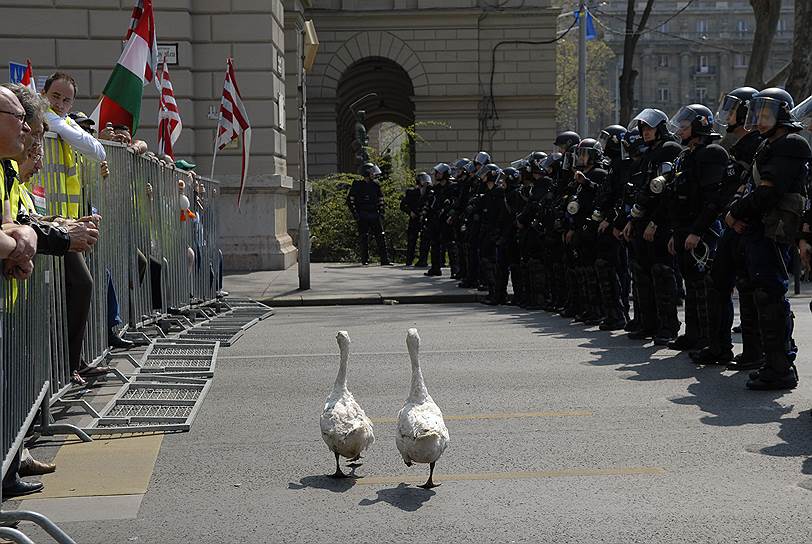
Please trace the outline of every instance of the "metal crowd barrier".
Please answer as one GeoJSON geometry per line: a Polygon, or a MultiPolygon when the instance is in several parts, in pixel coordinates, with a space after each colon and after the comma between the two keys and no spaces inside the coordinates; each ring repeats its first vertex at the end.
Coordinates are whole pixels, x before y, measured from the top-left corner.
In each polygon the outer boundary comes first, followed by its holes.
{"type": "MultiPolygon", "coordinates": [[[[95,282],[83,353],[84,360],[92,364],[109,358],[108,334],[109,288],[114,289],[123,331],[136,331],[178,311],[217,299],[222,254],[219,250],[216,211],[219,188],[216,181],[188,174],[148,156],[137,156],[124,145],[104,141],[110,175],[102,178],[100,165],[77,154],[77,169],[83,188],[79,215],[101,214],[99,242],[84,256],[95,282]],[[181,221],[181,195],[185,195],[196,217],[181,221]],[[159,280],[160,292],[152,293],[159,280]],[[185,181],[181,191],[179,180],[185,181]]],[[[64,259],[37,254],[33,275],[26,281],[0,280],[0,329],[3,333],[0,366],[0,439],[2,443],[2,476],[7,472],[30,430],[35,429],[44,434],[75,433],[85,440],[91,439],[75,426],[53,423],[50,409],[71,388],[68,355],[64,259]]],[[[32,185],[45,188],[48,215],[62,215],[60,178],[59,143],[55,135],[45,134],[42,171],[32,180],[32,185]]],[[[0,520],[25,519],[38,523],[59,542],[74,542],[45,518],[30,512],[0,513],[0,520]]],[[[22,543],[28,540],[9,529],[0,528],[0,534],[22,543]]]]}

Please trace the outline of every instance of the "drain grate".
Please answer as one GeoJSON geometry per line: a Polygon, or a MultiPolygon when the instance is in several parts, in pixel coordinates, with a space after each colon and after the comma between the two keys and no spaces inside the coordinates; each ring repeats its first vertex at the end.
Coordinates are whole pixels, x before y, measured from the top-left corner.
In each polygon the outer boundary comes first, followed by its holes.
{"type": "Polygon", "coordinates": [[[91,434],[96,434],[116,432],[140,432],[185,431],[189,430],[211,385],[209,380],[202,384],[175,383],[128,383],[118,393],[100,412],[100,418],[96,419],[85,431],[91,434]]]}

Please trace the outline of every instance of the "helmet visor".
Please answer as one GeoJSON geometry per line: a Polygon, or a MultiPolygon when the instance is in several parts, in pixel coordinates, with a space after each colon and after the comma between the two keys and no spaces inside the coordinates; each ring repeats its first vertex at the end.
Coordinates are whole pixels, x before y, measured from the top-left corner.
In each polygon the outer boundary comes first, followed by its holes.
{"type": "Polygon", "coordinates": [[[603,149],[607,149],[608,145],[612,139],[612,137],[606,130],[602,130],[598,139],[598,141],[603,149]]]}
{"type": "Polygon", "coordinates": [[[776,126],[779,113],[784,102],[767,97],[756,97],[751,101],[744,127],[748,131],[756,130],[762,133],[768,132],[776,126]]]}
{"type": "Polygon", "coordinates": [[[561,161],[561,155],[556,153],[557,154],[551,154],[541,161],[539,167],[548,173],[548,175],[552,173],[555,163],[561,161]]]}
{"type": "Polygon", "coordinates": [[[745,107],[741,99],[731,95],[726,95],[722,100],[717,111],[716,118],[716,123],[717,129],[725,129],[730,125],[735,125],[736,123],[737,112],[739,107],[745,107]]]}
{"type": "Polygon", "coordinates": [[[793,120],[803,125],[805,130],[812,130],[812,96],[810,96],[791,110],[793,120]]]}
{"type": "Polygon", "coordinates": [[[484,151],[480,151],[476,156],[474,160],[474,162],[475,162],[481,165],[485,165],[489,163],[490,163],[490,155],[484,151]]]}
{"type": "Polygon", "coordinates": [[[652,128],[655,128],[664,122],[668,121],[667,116],[662,111],[651,108],[646,108],[633,118],[628,127],[629,130],[633,130],[634,128],[638,128],[639,124],[641,123],[652,128]]]}
{"type": "Polygon", "coordinates": [[[592,159],[594,152],[594,150],[590,148],[580,148],[575,151],[575,167],[585,167],[589,165],[593,162],[592,159]]]}
{"type": "Polygon", "coordinates": [[[691,124],[697,115],[695,111],[689,107],[683,106],[668,122],[668,130],[683,140],[687,140],[691,135],[691,124]]]}
{"type": "Polygon", "coordinates": [[[431,184],[432,180],[431,181],[431,176],[424,172],[423,172],[419,174],[418,173],[417,180],[419,184],[424,185],[431,184]]]}

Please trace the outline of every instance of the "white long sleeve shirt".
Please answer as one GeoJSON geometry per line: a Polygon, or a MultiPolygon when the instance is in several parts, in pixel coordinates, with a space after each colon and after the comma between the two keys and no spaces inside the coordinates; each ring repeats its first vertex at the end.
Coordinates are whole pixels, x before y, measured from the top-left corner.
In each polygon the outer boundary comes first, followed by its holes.
{"type": "Polygon", "coordinates": [[[62,118],[54,112],[50,110],[46,114],[46,118],[50,131],[55,132],[76,151],[77,151],[88,157],[100,162],[106,160],[106,153],[104,148],[100,142],[93,136],[84,130],[70,118],[62,118]]]}

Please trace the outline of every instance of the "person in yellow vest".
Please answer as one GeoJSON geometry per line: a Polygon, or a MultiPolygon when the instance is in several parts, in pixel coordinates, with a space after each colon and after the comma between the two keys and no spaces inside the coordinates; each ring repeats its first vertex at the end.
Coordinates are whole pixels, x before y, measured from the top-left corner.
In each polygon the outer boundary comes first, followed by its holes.
{"type": "MultiPolygon", "coordinates": [[[[60,214],[66,218],[86,222],[96,222],[102,218],[94,214],[84,217],[81,208],[81,184],[79,176],[77,154],[81,154],[84,158],[101,162],[106,159],[105,149],[98,140],[78,126],[68,115],[72,109],[78,86],[70,74],[58,72],[47,78],[42,91],[50,106],[45,119],[51,131],[59,135],[59,181],[57,194],[50,197],[58,199],[60,214]]],[[[72,252],[65,255],[65,281],[67,302],[69,363],[73,375],[100,373],[110,370],[103,368],[90,368],[82,358],[82,349],[93,292],[93,279],[82,255],[72,252]]]]}

